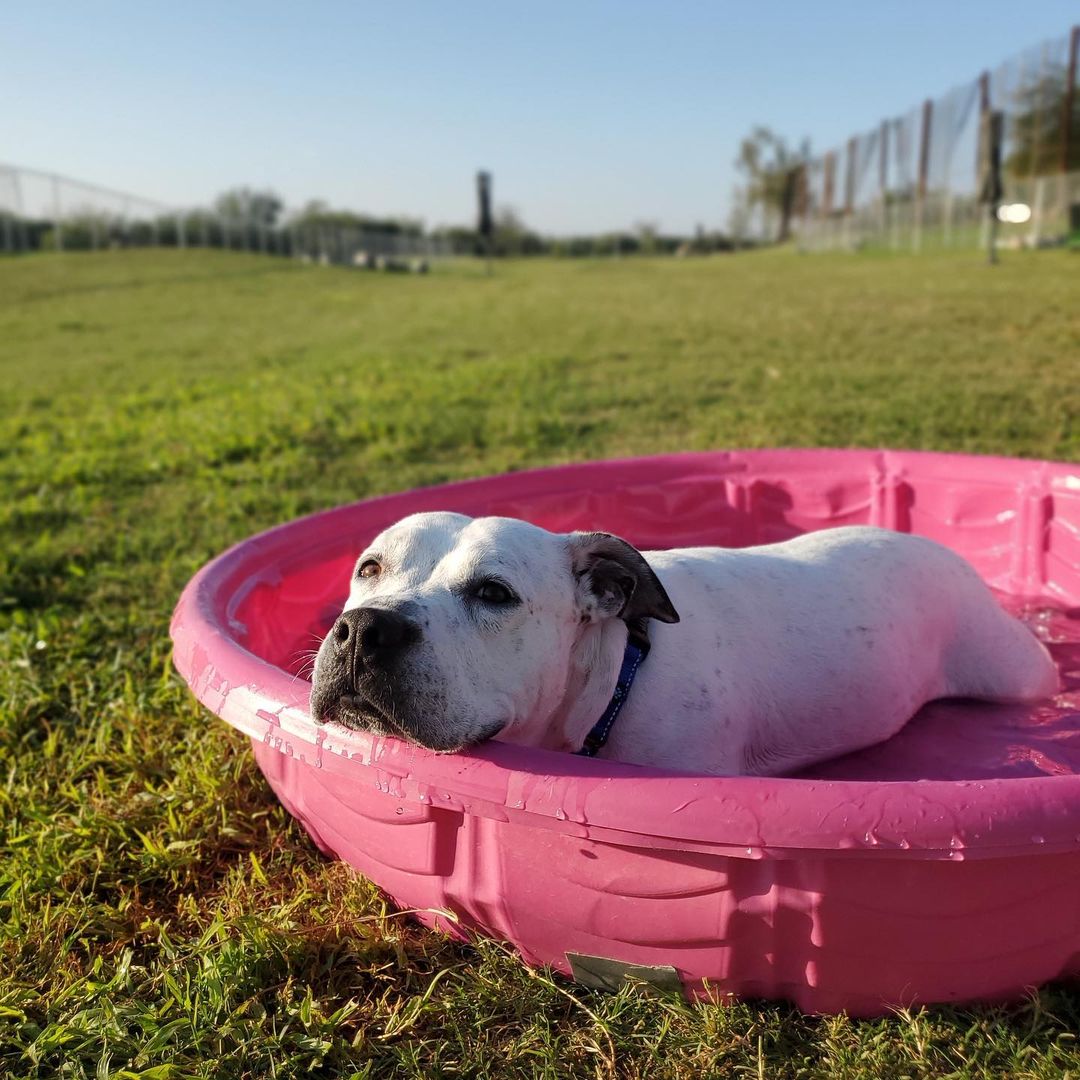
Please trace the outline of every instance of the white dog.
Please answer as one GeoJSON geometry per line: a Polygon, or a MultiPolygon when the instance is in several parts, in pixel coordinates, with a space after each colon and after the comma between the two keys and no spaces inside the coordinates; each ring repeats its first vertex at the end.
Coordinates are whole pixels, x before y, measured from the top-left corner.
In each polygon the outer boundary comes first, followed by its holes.
{"type": "Polygon", "coordinates": [[[726,775],[783,773],[885,740],[897,732],[924,703],[938,697],[968,697],[1000,702],[1028,701],[1055,694],[1058,674],[1046,650],[1024,626],[1004,612],[972,568],[957,555],[929,540],[868,527],[828,529],[775,545],[743,549],[695,548],[642,553],[608,533],[554,534],[519,520],[428,513],[413,515],[380,534],[358,561],[345,609],[318,650],[311,699],[313,717],[412,740],[433,750],[454,751],[489,738],[673,769],[726,775]]]}

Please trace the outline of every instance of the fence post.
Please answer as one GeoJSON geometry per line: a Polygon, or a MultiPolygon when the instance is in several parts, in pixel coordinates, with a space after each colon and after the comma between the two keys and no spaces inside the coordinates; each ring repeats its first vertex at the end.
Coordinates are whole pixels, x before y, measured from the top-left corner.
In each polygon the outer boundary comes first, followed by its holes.
{"type": "Polygon", "coordinates": [[[1062,104],[1061,129],[1060,139],[1061,149],[1060,169],[1058,189],[1058,202],[1063,215],[1066,231],[1069,226],[1068,174],[1072,156],[1072,141],[1076,127],[1075,106],[1075,96],[1077,76],[1078,54],[1080,50],[1080,25],[1075,25],[1070,32],[1068,59],[1066,67],[1066,81],[1062,104]]]}
{"type": "MultiPolygon", "coordinates": [[[[980,176],[983,166],[982,134],[988,123],[986,118],[990,111],[991,104],[990,95],[990,72],[984,70],[980,75],[978,81],[979,107],[979,126],[980,136],[976,141],[976,176],[980,176]]],[[[977,244],[978,251],[988,249],[990,224],[989,219],[986,215],[981,215],[981,222],[977,244]]]]}
{"type": "Polygon", "coordinates": [[[1065,91],[1062,106],[1061,129],[1061,156],[1060,169],[1063,175],[1068,172],[1071,160],[1071,143],[1076,125],[1074,112],[1078,62],[1078,53],[1080,53],[1080,24],[1071,29],[1065,91]]]}
{"type": "Polygon", "coordinates": [[[1029,243],[1032,248],[1037,249],[1041,241],[1042,223],[1044,212],[1044,202],[1047,176],[1037,176],[1033,182],[1034,190],[1031,223],[1031,231],[1029,235],[1029,243]]]}
{"type": "Polygon", "coordinates": [[[923,103],[920,144],[919,169],[913,238],[913,251],[921,251],[923,218],[927,189],[929,162],[930,139],[933,113],[933,101],[927,98],[923,103]]]}
{"type": "Polygon", "coordinates": [[[850,250],[852,246],[852,220],[854,212],[857,140],[854,136],[848,139],[846,154],[846,166],[842,239],[843,249],[850,250]]]}
{"type": "Polygon", "coordinates": [[[888,168],[888,122],[884,120],[880,124],[879,137],[879,228],[882,242],[885,241],[887,230],[887,204],[888,190],[887,186],[888,168]]]}
{"type": "Polygon", "coordinates": [[[1044,93],[1046,86],[1047,45],[1044,41],[1041,51],[1034,88],[1033,119],[1029,181],[1033,187],[1031,229],[1027,240],[1031,247],[1037,248],[1040,237],[1043,208],[1044,186],[1040,181],[1039,159],[1042,151],[1042,132],[1044,93]]]}

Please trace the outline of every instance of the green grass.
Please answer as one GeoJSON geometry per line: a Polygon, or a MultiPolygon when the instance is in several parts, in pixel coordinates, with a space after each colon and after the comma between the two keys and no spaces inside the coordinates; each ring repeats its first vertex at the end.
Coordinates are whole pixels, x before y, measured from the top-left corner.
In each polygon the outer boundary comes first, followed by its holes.
{"type": "Polygon", "coordinates": [[[182,584],[210,556],[261,527],[362,496],[471,475],[590,457],[712,447],[783,445],[882,445],[1079,459],[1080,260],[1065,254],[1014,255],[992,271],[972,257],[800,257],[784,252],[695,261],[541,262],[501,266],[491,280],[462,265],[424,278],[365,275],[224,253],[166,252],[34,257],[0,262],[0,918],[0,1072],[10,1077],[192,1077],[618,1075],[627,1076],[1078,1076],[1080,992],[1063,983],[1012,1009],[929,1010],[873,1022],[803,1017],[780,1005],[697,1006],[625,992],[612,997],[527,971],[498,945],[458,946],[393,914],[375,888],[323,859],[268,793],[243,739],[201,709],[171,670],[167,625],[182,584]]]}

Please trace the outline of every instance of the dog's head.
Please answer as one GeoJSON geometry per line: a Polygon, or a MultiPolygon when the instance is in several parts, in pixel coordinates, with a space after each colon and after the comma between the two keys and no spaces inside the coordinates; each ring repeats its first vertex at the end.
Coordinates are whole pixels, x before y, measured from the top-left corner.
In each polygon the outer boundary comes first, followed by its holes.
{"type": "Polygon", "coordinates": [[[606,533],[555,534],[518,520],[497,517],[474,519],[451,513],[423,513],[407,518],[380,534],[357,560],[345,609],[321,644],[314,671],[310,708],[315,719],[408,739],[435,751],[455,751],[499,734],[526,745],[543,745],[545,724],[567,696],[586,632],[611,620],[679,619],[661,583],[640,553],[625,541],[606,533]]]}

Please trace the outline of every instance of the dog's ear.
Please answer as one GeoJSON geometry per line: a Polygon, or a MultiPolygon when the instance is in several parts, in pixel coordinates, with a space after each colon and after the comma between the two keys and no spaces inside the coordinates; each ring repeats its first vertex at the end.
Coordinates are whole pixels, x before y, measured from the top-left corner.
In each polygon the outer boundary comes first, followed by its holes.
{"type": "Polygon", "coordinates": [[[569,534],[572,569],[577,586],[579,604],[586,619],[614,616],[629,622],[641,619],[652,618],[667,623],[679,623],[679,617],[661,583],[642,555],[629,543],[611,534],[599,532],[587,533],[576,532],[569,534]]]}

